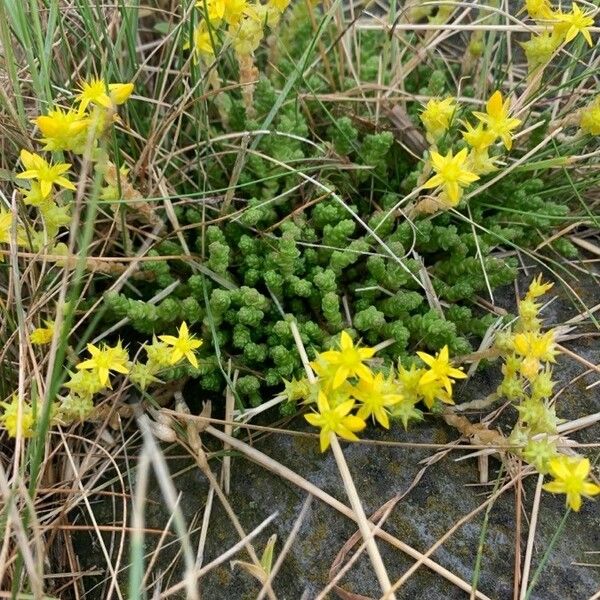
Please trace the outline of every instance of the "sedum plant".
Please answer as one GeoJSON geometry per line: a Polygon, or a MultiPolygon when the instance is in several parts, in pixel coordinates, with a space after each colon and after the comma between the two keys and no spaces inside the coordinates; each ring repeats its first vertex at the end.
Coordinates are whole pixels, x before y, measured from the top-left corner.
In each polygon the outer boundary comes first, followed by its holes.
{"type": "MultiPolygon", "coordinates": [[[[20,217],[0,207],[0,244],[6,247],[15,220],[19,248],[50,253],[58,266],[71,268],[76,261],[64,244],[72,206],[69,196],[83,153],[92,161],[102,184],[100,199],[103,213],[113,219],[104,244],[105,252],[127,258],[141,252],[145,258],[131,270],[126,262],[86,259],[86,268],[97,277],[79,308],[84,311],[103,299],[100,315],[107,326],[125,320],[123,336],[173,333],[183,320],[204,342],[196,365],[184,363],[162,375],[166,380],[193,376],[205,394],[222,393],[227,384],[228,361],[239,373],[236,396],[242,406],[257,405],[274,393],[282,377],[289,381],[302,376],[302,364],[291,348],[290,320],[296,320],[303,343],[317,353],[331,349],[344,329],[371,345],[390,340],[380,354],[383,359],[406,361],[417,347],[432,354],[446,347],[454,355],[468,354],[496,319],[480,308],[502,286],[514,280],[518,261],[504,252],[539,245],[571,209],[562,198],[547,192],[559,167],[567,165],[569,156],[542,160],[539,167],[507,168],[533,148],[551,124],[529,130],[531,116],[521,108],[529,93],[499,85],[485,99],[474,98],[474,86],[466,86],[459,96],[452,78],[459,74],[433,58],[412,68],[403,83],[408,93],[426,99],[405,101],[403,110],[415,136],[410,147],[397,129],[374,122],[367,104],[351,110],[321,101],[333,82],[345,94],[354,88],[340,60],[330,63],[331,82],[312,72],[298,78],[316,18],[325,16],[326,8],[305,3],[225,1],[196,2],[181,23],[181,89],[207,86],[202,130],[189,112],[182,112],[179,144],[190,149],[205,135],[213,152],[181,150],[161,175],[173,195],[157,201],[144,189],[142,168],[128,154],[134,134],[117,112],[130,98],[134,85],[94,78],[80,84],[67,108],[56,103],[34,120],[52,160],[24,150],[21,197],[31,214],[40,216],[41,230],[28,231],[20,217]],[[114,280],[125,272],[132,274],[125,288],[112,291],[114,280]],[[302,106],[288,97],[290,80],[302,106]],[[202,185],[193,175],[202,159],[202,185]],[[223,72],[242,87],[224,85],[223,72]]],[[[548,23],[563,48],[591,35],[587,14],[574,8],[548,23]]],[[[359,76],[367,82],[375,78],[382,40],[376,31],[361,33],[359,76]]],[[[573,151],[584,148],[597,134],[597,103],[593,100],[574,117],[573,151]]],[[[577,249],[560,236],[543,245],[547,251],[573,257],[577,249]]],[[[453,12],[421,5],[421,17],[443,23],[453,12]]],[[[44,314],[33,336],[51,337],[52,314],[44,314]]],[[[324,45],[335,43],[334,30],[324,25],[319,34],[324,45]]],[[[538,20],[545,9],[528,4],[529,15],[538,20]]],[[[392,73],[382,73],[382,83],[392,85],[392,73]]],[[[141,115],[145,103],[132,99],[141,115]]]]}
{"type": "MultiPolygon", "coordinates": [[[[453,389],[456,379],[465,379],[466,373],[451,364],[447,345],[435,356],[419,351],[409,370],[399,364],[399,370],[377,367],[374,358],[377,349],[355,345],[348,333],[342,330],[337,349],[319,353],[310,365],[316,376],[285,383],[285,396],[292,400],[302,400],[315,409],[305,414],[306,422],[320,430],[320,448],[323,453],[329,448],[332,433],[347,441],[359,441],[358,434],[366,428],[368,418],[388,430],[391,418],[400,420],[406,429],[408,422],[423,419],[423,412],[416,407],[422,402],[433,414],[452,414],[453,389]]],[[[600,493],[600,487],[592,477],[590,459],[559,448],[558,418],[552,399],[553,381],[550,365],[556,362],[557,349],[553,330],[542,333],[539,315],[541,306],[536,300],[551,288],[552,284],[542,283],[541,276],[533,280],[526,295],[519,303],[519,317],[511,327],[496,336],[495,349],[503,360],[502,371],[504,378],[497,391],[497,396],[509,399],[516,409],[517,421],[508,440],[507,450],[531,465],[541,474],[553,477],[543,486],[547,492],[565,494],[567,505],[574,511],[580,511],[583,498],[592,498],[600,493]]],[[[445,422],[455,425],[458,421],[448,417],[445,422]]]]}

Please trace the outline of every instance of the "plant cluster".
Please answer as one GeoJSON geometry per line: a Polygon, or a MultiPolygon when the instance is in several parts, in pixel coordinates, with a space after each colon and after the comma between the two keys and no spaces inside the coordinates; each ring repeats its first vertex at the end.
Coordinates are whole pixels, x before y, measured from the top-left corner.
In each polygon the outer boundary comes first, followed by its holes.
{"type": "MultiPolygon", "coordinates": [[[[230,0],[199,1],[189,24],[197,68],[215,92],[208,106],[207,134],[215,153],[205,155],[203,190],[191,184],[183,165],[193,157],[181,152],[180,170],[164,171],[179,197],[167,211],[149,200],[128,181],[130,174],[118,155],[110,161],[100,145],[117,117],[115,109],[129,98],[133,85],[96,79],[83,83],[71,109],[54,108],[35,120],[48,151],[80,154],[87,148],[104,183],[100,199],[113,207],[115,225],[108,243],[113,250],[135,252],[144,238],[144,226],[152,226],[159,238],[132,274],[133,286],[104,294],[105,323],[127,319],[128,327],[145,336],[173,330],[183,320],[205,340],[197,365],[180,365],[164,374],[165,379],[193,376],[207,392],[221,392],[226,385],[224,361],[240,372],[235,393],[243,405],[258,404],[273,393],[282,378],[301,377],[302,365],[292,346],[289,321],[296,320],[303,342],[317,353],[330,349],[341,331],[348,330],[373,345],[385,339],[392,343],[380,352],[382,359],[407,361],[416,347],[435,352],[446,346],[454,356],[471,352],[473,340],[483,336],[495,318],[481,313],[479,298],[514,279],[517,263],[513,257],[496,256],[495,251],[538,244],[570,210],[563,200],[546,191],[554,171],[541,167],[516,169],[489,187],[477,188],[487,175],[502,172],[508,153],[530,150],[550,124],[514,139],[514,134],[528,125],[525,115],[514,116],[517,93],[492,92],[482,111],[468,109],[469,102],[457,102],[443,62],[434,60],[414,68],[404,82],[407,92],[431,99],[406,102],[407,115],[431,145],[420,157],[408,151],[395,131],[367,127],[369,110],[330,109],[317,98],[330,84],[314,73],[298,81],[296,93],[308,98],[301,104],[281,99],[286,80],[294,77],[306,49],[300,40],[310,38],[320,7],[299,3],[288,9],[281,3],[255,4],[230,0]],[[252,40],[245,53],[262,72],[239,90],[222,88],[216,78],[231,46],[240,58],[242,40],[252,40]],[[251,141],[246,152],[230,145],[234,132],[246,132],[251,141]],[[133,214],[138,220],[131,238],[122,222],[133,214]],[[278,25],[278,41],[264,34],[278,25]],[[464,191],[473,183],[474,192],[465,200],[464,191]]],[[[24,161],[44,161],[20,175],[31,183],[22,192],[24,202],[53,190],[41,203],[44,231],[38,234],[17,226],[17,242],[38,238],[29,248],[65,255],[67,248],[55,240],[60,227],[68,223],[71,205],[66,192],[53,193],[59,186],[74,187],[65,174],[72,163],[49,163],[25,150],[24,161]]],[[[367,31],[361,45],[360,77],[373,80],[381,38],[367,31]]],[[[81,309],[94,305],[117,270],[115,262],[93,265],[103,276],[95,278],[81,309]]],[[[582,133],[595,135],[599,129],[597,101],[578,113],[582,133]]],[[[569,241],[558,237],[543,247],[569,257],[577,252],[569,241]]],[[[353,89],[340,63],[331,62],[331,75],[343,90],[353,89]]],[[[10,239],[12,212],[0,213],[0,244],[10,239]]],[[[51,338],[53,314],[46,314],[47,325],[33,332],[32,341],[51,338]]],[[[334,34],[324,27],[323,43],[335,43],[334,34]]],[[[441,7],[434,15],[424,6],[429,18],[447,19],[441,7]]],[[[547,160],[549,168],[567,164],[560,158],[547,160]]],[[[460,95],[472,99],[475,88],[467,86],[460,95]]]]}
{"type": "Polygon", "coordinates": [[[495,346],[503,358],[502,370],[504,377],[498,389],[498,395],[512,401],[518,413],[517,422],[509,438],[518,456],[533,466],[542,474],[550,473],[556,480],[545,485],[545,489],[551,492],[567,494],[567,502],[573,510],[580,510],[582,495],[590,497],[600,493],[600,486],[587,480],[590,469],[590,460],[579,456],[565,456],[557,449],[559,420],[553,398],[554,384],[552,366],[556,361],[557,350],[554,330],[543,331],[540,316],[541,304],[536,300],[546,293],[554,284],[543,283],[539,276],[531,284],[526,295],[519,303],[518,309],[519,315],[512,327],[496,336],[495,346]]]}
{"type": "MultiPolygon", "coordinates": [[[[499,138],[507,150],[512,149],[513,132],[522,122],[518,119],[510,116],[510,99],[503,100],[501,92],[497,90],[486,103],[486,113],[472,112],[479,122],[475,127],[470,121],[463,122],[466,130],[462,132],[463,139],[469,148],[463,148],[454,155],[451,148],[444,157],[437,152],[437,141],[445,136],[458,109],[454,99],[450,97],[442,100],[433,99],[428,102],[420,116],[427,133],[427,138],[432,144],[430,151],[431,166],[436,173],[423,184],[423,188],[442,188],[437,199],[442,207],[453,207],[459,204],[465,188],[479,179],[481,175],[489,174],[498,168],[489,154],[490,148],[499,138]]],[[[424,167],[424,173],[429,170],[430,166],[427,162],[424,167]]]]}
{"type": "MultiPolygon", "coordinates": [[[[202,341],[190,334],[187,324],[183,321],[176,335],[161,335],[150,343],[144,343],[142,347],[146,355],[145,363],[137,356],[134,360],[130,360],[128,348],[124,348],[120,340],[113,346],[106,344],[99,345],[87,344],[88,358],[77,362],[64,385],[65,393],[59,394],[51,412],[51,425],[61,425],[85,421],[94,411],[94,400],[98,395],[112,390],[112,378],[116,375],[124,375],[141,390],[145,391],[149,385],[161,383],[159,376],[186,363],[196,367],[198,363],[195,351],[202,345],[202,341]]],[[[36,430],[37,412],[35,403],[22,399],[22,402],[15,393],[9,402],[0,403],[0,426],[5,429],[10,437],[32,437],[36,430]]],[[[45,344],[51,342],[53,326],[38,329],[31,334],[37,344],[45,344]]]]}
{"type": "MultiPolygon", "coordinates": [[[[118,106],[126,102],[133,91],[133,83],[107,83],[97,78],[82,82],[73,105],[66,110],[57,105],[46,113],[35,118],[34,122],[42,136],[43,150],[53,153],[60,160],[66,151],[78,156],[87,153],[92,160],[98,161],[100,168],[105,168],[107,157],[100,151],[99,140],[106,135],[108,129],[118,118],[116,111],[118,106]]],[[[65,253],[66,247],[56,242],[59,231],[71,222],[71,202],[62,195],[61,190],[76,190],[75,186],[68,176],[68,172],[72,167],[71,163],[49,161],[39,154],[22,149],[19,157],[25,170],[15,176],[26,184],[19,189],[24,205],[34,207],[41,217],[43,227],[38,230],[26,230],[23,225],[17,224],[17,244],[37,252],[44,248],[51,253],[65,253]]],[[[12,215],[7,212],[0,212],[0,242],[9,240],[8,233],[12,223],[12,215]]]]}
{"type": "MultiPolygon", "coordinates": [[[[310,365],[316,376],[285,382],[285,396],[292,401],[301,400],[317,409],[306,414],[305,419],[320,430],[320,445],[322,453],[328,449],[332,433],[345,440],[358,441],[357,433],[365,429],[369,417],[384,428],[389,428],[391,419],[400,420],[406,429],[410,420],[421,420],[424,414],[415,406],[421,401],[433,414],[445,411],[443,404],[453,405],[453,387],[455,380],[467,377],[462,370],[451,365],[447,345],[435,356],[417,351],[419,366],[414,359],[408,370],[400,363],[397,370],[376,366],[376,348],[356,346],[348,333],[342,331],[338,349],[319,353],[310,365]]],[[[540,276],[532,282],[526,295],[519,303],[519,316],[513,325],[496,335],[495,348],[503,358],[502,370],[504,377],[498,389],[498,396],[505,397],[513,402],[518,413],[517,422],[509,438],[509,450],[531,465],[541,474],[550,474],[554,479],[543,486],[550,493],[563,493],[570,508],[577,511],[582,507],[582,497],[592,498],[600,493],[600,486],[589,478],[591,467],[590,460],[574,453],[567,455],[558,448],[558,419],[552,400],[553,381],[550,364],[556,362],[555,333],[552,329],[542,333],[539,315],[542,306],[536,300],[551,288],[552,284],[543,283],[540,276]]]]}
{"type": "Polygon", "coordinates": [[[569,43],[581,36],[591,48],[593,44],[590,28],[594,25],[594,20],[590,13],[581,9],[577,3],[573,2],[571,11],[565,12],[561,9],[554,9],[549,0],[525,0],[525,7],[530,18],[543,27],[543,31],[532,34],[530,39],[522,44],[527,60],[530,73],[542,69],[569,43]]]}
{"type": "Polygon", "coordinates": [[[452,391],[454,380],[467,377],[462,370],[452,367],[449,360],[449,354],[447,345],[435,357],[423,352],[416,353],[424,366],[406,368],[400,364],[397,372],[373,371],[367,363],[377,353],[375,348],[355,346],[350,335],[345,331],[341,332],[338,349],[319,353],[311,366],[318,376],[315,380],[303,379],[286,383],[286,394],[290,400],[302,399],[308,402],[316,403],[317,411],[305,415],[306,420],[312,425],[320,428],[320,440],[321,452],[329,448],[329,436],[332,432],[347,440],[357,441],[355,433],[365,428],[369,417],[386,429],[390,427],[390,418],[400,420],[406,429],[410,420],[421,420],[424,414],[415,406],[422,401],[428,409],[440,409],[442,403],[453,404],[452,391]]]}

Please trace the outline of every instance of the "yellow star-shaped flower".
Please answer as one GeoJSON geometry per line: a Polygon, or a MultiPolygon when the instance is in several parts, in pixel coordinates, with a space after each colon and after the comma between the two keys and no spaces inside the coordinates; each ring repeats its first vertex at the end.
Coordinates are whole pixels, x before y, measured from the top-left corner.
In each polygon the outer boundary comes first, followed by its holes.
{"type": "Polygon", "coordinates": [[[343,331],[340,337],[340,351],[331,350],[322,353],[318,356],[335,368],[335,374],[332,381],[332,388],[334,389],[340,386],[350,377],[354,376],[366,381],[370,381],[373,376],[371,370],[362,362],[373,357],[375,353],[375,349],[366,347],[363,348],[355,347],[351,338],[347,332],[343,331]]]}
{"type": "Polygon", "coordinates": [[[493,144],[496,138],[495,134],[484,127],[483,123],[480,122],[477,126],[473,127],[470,123],[465,121],[464,123],[466,130],[461,132],[464,140],[476,151],[481,151],[486,149],[493,144]]]}
{"type": "Polygon", "coordinates": [[[357,417],[364,420],[371,416],[385,428],[389,430],[389,418],[387,409],[403,400],[403,396],[399,390],[399,385],[394,383],[391,379],[386,379],[382,373],[378,373],[369,381],[360,380],[352,394],[361,404],[357,413],[357,417]]]}
{"type": "Polygon", "coordinates": [[[330,434],[334,433],[344,439],[352,441],[359,440],[355,433],[364,429],[366,425],[365,421],[357,416],[349,414],[354,407],[354,400],[350,399],[333,408],[330,407],[327,397],[323,392],[319,392],[317,402],[318,413],[316,412],[305,415],[305,419],[312,425],[321,429],[320,434],[320,447],[322,452],[326,451],[330,444],[330,434]]]}
{"type": "Polygon", "coordinates": [[[495,91],[486,104],[486,113],[478,112],[473,113],[482,123],[486,125],[489,131],[502,140],[507,150],[510,150],[512,146],[512,131],[521,124],[521,120],[509,117],[510,103],[509,97],[504,102],[500,91],[495,91]]]}
{"type": "Polygon", "coordinates": [[[127,101],[133,91],[134,87],[133,83],[118,83],[108,84],[101,78],[93,78],[89,81],[81,81],[79,88],[80,92],[77,97],[79,104],[80,111],[85,111],[90,104],[93,104],[108,109],[112,108],[115,105],[120,105],[127,101]]]}
{"type": "Polygon", "coordinates": [[[453,116],[457,109],[455,98],[450,97],[442,100],[436,99],[430,99],[421,114],[420,118],[427,131],[429,137],[434,141],[440,138],[446,131],[450,125],[453,116]]]}
{"type": "Polygon", "coordinates": [[[40,328],[36,328],[31,332],[30,336],[30,340],[32,344],[37,345],[43,345],[47,344],[51,342],[53,338],[55,326],[54,321],[50,320],[46,320],[45,323],[46,327],[40,328]]]}
{"type": "Polygon", "coordinates": [[[19,435],[26,438],[32,437],[35,432],[35,422],[33,408],[27,401],[19,402],[17,395],[13,395],[10,402],[0,402],[0,425],[7,430],[8,436],[14,438],[19,435]]]}
{"type": "Polygon", "coordinates": [[[109,375],[111,371],[125,374],[129,373],[128,354],[119,341],[116,346],[112,347],[105,345],[100,348],[92,344],[87,344],[87,350],[92,357],[76,365],[77,370],[89,370],[97,374],[99,382],[104,386],[110,386],[109,375]]]}
{"type": "Polygon", "coordinates": [[[593,135],[600,135],[600,96],[597,96],[591,103],[580,111],[580,126],[583,132],[593,135]]]}
{"type": "Polygon", "coordinates": [[[468,152],[465,147],[454,156],[451,149],[445,157],[434,151],[431,152],[431,161],[436,174],[429,179],[423,186],[425,188],[431,188],[442,186],[445,194],[449,202],[450,206],[456,206],[459,202],[463,192],[463,188],[475,181],[480,177],[467,169],[466,164],[468,156],[468,152]]]}
{"type": "Polygon", "coordinates": [[[16,179],[24,179],[35,180],[39,182],[41,194],[43,198],[47,198],[52,190],[52,186],[55,185],[72,190],[76,189],[73,183],[63,176],[72,166],[68,163],[58,163],[54,165],[46,161],[39,155],[23,149],[20,154],[20,159],[26,170],[16,175],[16,179]]]}
{"type": "Polygon", "coordinates": [[[452,394],[453,379],[462,379],[468,376],[460,369],[452,367],[450,363],[448,346],[446,345],[441,349],[439,353],[433,356],[423,352],[417,352],[418,357],[430,368],[421,376],[420,384],[425,385],[437,381],[441,383],[448,394],[452,394]]]}
{"type": "Polygon", "coordinates": [[[199,340],[190,335],[187,324],[183,321],[178,331],[178,336],[164,335],[159,336],[160,340],[171,347],[170,364],[175,364],[185,357],[193,367],[198,368],[198,362],[194,351],[202,345],[202,340],[199,340]]]}
{"type": "Polygon", "coordinates": [[[549,470],[554,479],[554,481],[548,483],[543,486],[545,490],[554,493],[562,493],[566,494],[567,504],[575,511],[579,511],[582,503],[582,496],[591,497],[600,494],[600,486],[588,480],[588,476],[590,471],[590,460],[583,458],[573,458],[565,456],[560,456],[549,461],[549,470]]]}
{"type": "Polygon", "coordinates": [[[572,12],[568,13],[560,13],[557,15],[560,29],[566,29],[564,41],[567,43],[573,40],[580,33],[589,45],[593,47],[593,43],[589,29],[594,23],[594,19],[589,14],[582,11],[576,3],[572,3],[572,12]]]}
{"type": "Polygon", "coordinates": [[[58,107],[50,111],[45,115],[38,116],[34,121],[44,137],[41,140],[45,145],[44,149],[54,151],[69,150],[73,150],[83,136],[89,124],[89,119],[85,114],[73,109],[65,110],[58,107]]]}

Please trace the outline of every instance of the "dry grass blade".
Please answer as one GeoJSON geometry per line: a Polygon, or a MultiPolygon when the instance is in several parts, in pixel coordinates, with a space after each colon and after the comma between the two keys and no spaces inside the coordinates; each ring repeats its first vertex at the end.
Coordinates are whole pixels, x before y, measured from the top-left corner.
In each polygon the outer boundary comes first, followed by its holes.
{"type": "Polygon", "coordinates": [[[392,600],[395,600],[395,596],[391,590],[391,583],[374,537],[372,526],[367,519],[350,472],[337,438],[334,433],[330,433],[330,443],[349,499],[357,522],[367,549],[374,570],[384,595],[392,600]]]}
{"type": "Polygon", "coordinates": [[[301,510],[291,529],[287,539],[269,573],[267,578],[262,587],[256,599],[257,600],[262,600],[267,593],[269,586],[271,586],[283,563],[289,551],[293,545],[311,505],[313,497],[309,495],[302,506],[301,510]]]}
{"type": "MultiPolygon", "coordinates": [[[[252,541],[259,534],[277,517],[278,513],[273,513],[258,526],[240,541],[218,557],[200,569],[194,571],[191,575],[192,581],[199,579],[212,569],[225,562],[232,556],[233,556],[252,541]]],[[[179,592],[187,587],[187,582],[183,581],[172,586],[160,594],[159,598],[168,598],[179,592]]]]}
{"type": "Polygon", "coordinates": [[[528,536],[525,557],[523,567],[519,600],[525,600],[527,593],[531,563],[533,555],[533,549],[535,540],[535,536],[538,519],[542,488],[544,477],[541,473],[538,477],[532,509],[528,536]]]}

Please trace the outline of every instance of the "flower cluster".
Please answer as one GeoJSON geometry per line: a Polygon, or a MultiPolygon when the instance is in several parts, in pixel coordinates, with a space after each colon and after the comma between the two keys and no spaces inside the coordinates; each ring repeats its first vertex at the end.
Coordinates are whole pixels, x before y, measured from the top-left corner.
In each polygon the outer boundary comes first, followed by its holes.
{"type": "Polygon", "coordinates": [[[214,56],[215,50],[222,41],[226,41],[230,43],[238,55],[251,55],[258,47],[264,36],[264,25],[275,27],[289,4],[289,0],[268,0],[264,5],[260,2],[250,2],[246,0],[198,0],[195,6],[200,10],[200,19],[194,30],[193,39],[186,47],[192,47],[197,56],[214,56]]]}
{"type": "MultiPolygon", "coordinates": [[[[114,378],[123,374],[135,385],[144,390],[153,383],[160,383],[159,374],[171,368],[188,364],[198,369],[198,361],[195,351],[202,345],[202,341],[196,338],[190,332],[186,323],[182,322],[176,335],[162,335],[153,338],[152,343],[143,346],[147,356],[146,362],[130,360],[129,353],[119,340],[115,345],[102,344],[98,346],[91,344],[86,345],[89,357],[77,363],[64,386],[68,392],[61,396],[51,412],[52,422],[63,424],[85,420],[94,410],[94,397],[98,394],[112,389],[114,378]]],[[[13,396],[10,402],[0,403],[0,426],[7,430],[10,437],[15,437],[19,431],[23,437],[31,437],[34,431],[35,419],[32,406],[26,402],[19,403],[17,396],[13,396]],[[18,416],[20,410],[20,430],[18,416]]],[[[31,338],[32,343],[47,343],[53,337],[54,323],[47,323],[47,327],[38,329],[33,332],[31,338]]]]}
{"type": "Polygon", "coordinates": [[[465,188],[482,176],[496,170],[495,160],[488,152],[499,139],[507,150],[511,150],[514,130],[522,123],[519,119],[510,116],[510,98],[503,99],[501,91],[495,91],[486,103],[486,112],[472,112],[478,123],[474,125],[468,121],[460,121],[466,129],[462,133],[462,149],[455,154],[451,148],[444,156],[437,151],[437,145],[448,133],[459,110],[454,98],[430,99],[419,117],[425,128],[428,141],[432,144],[430,151],[430,158],[426,165],[432,167],[436,173],[423,184],[423,188],[441,188],[438,198],[438,203],[447,207],[454,207],[460,202],[465,188]]]}
{"type": "Polygon", "coordinates": [[[397,372],[374,371],[369,364],[376,352],[375,348],[356,346],[348,333],[344,330],[340,336],[338,349],[319,353],[310,365],[317,375],[316,382],[310,383],[306,380],[286,382],[286,395],[291,400],[301,399],[316,403],[317,411],[306,415],[306,419],[310,424],[320,428],[320,443],[322,452],[328,448],[330,434],[334,433],[347,440],[357,440],[356,434],[366,426],[366,420],[370,418],[386,429],[390,427],[390,419],[399,419],[406,428],[409,421],[422,419],[422,412],[415,406],[421,401],[430,409],[438,409],[442,403],[453,404],[452,389],[455,380],[466,377],[462,370],[452,367],[446,345],[435,357],[421,351],[417,353],[424,366],[407,368],[400,365],[397,372]]]}
{"type": "Polygon", "coordinates": [[[152,343],[143,345],[147,358],[146,363],[139,360],[130,361],[127,350],[122,347],[120,341],[114,346],[103,345],[99,348],[89,343],[87,347],[90,358],[75,365],[76,370],[65,385],[70,394],[63,399],[60,412],[64,421],[83,420],[93,408],[93,396],[112,387],[110,378],[113,373],[127,375],[130,381],[144,391],[151,384],[160,382],[159,375],[167,369],[185,362],[197,369],[198,363],[195,352],[203,343],[190,334],[187,324],[183,321],[176,336],[168,335],[154,336],[152,343]]]}
{"type": "Polygon", "coordinates": [[[590,30],[594,23],[593,17],[582,9],[573,1],[572,10],[568,12],[553,8],[549,0],[525,0],[525,7],[530,18],[546,29],[537,34],[532,34],[530,40],[522,43],[526,56],[530,73],[548,64],[559,50],[566,44],[581,36],[592,47],[593,43],[590,30]]]}
{"type": "MultiPolygon", "coordinates": [[[[253,2],[246,0],[198,0],[195,5],[199,10],[199,21],[194,29],[192,39],[185,44],[185,48],[192,48],[196,59],[212,59],[220,46],[230,45],[234,51],[240,67],[240,83],[246,88],[242,91],[248,111],[252,108],[253,83],[257,78],[258,73],[253,60],[254,54],[264,37],[266,26],[272,29],[276,27],[289,4],[290,0],[268,0],[264,4],[257,0],[253,2]]],[[[218,77],[211,71],[208,76],[213,87],[219,87],[218,77]]]]}
{"type": "MultiPolygon", "coordinates": [[[[118,83],[108,84],[102,79],[95,78],[81,83],[72,106],[67,109],[56,106],[33,120],[40,133],[43,150],[56,153],[70,152],[74,154],[82,154],[87,150],[90,157],[94,158],[97,144],[109,125],[117,119],[116,112],[117,106],[127,101],[133,90],[133,83],[118,83]]],[[[75,186],[70,177],[71,163],[50,160],[39,154],[22,148],[20,155],[23,170],[16,175],[17,179],[24,182],[19,190],[25,205],[35,207],[41,216],[44,226],[42,230],[28,232],[33,248],[37,251],[46,245],[53,249],[60,229],[71,222],[70,203],[61,195],[62,190],[76,190],[75,186]]],[[[3,232],[5,228],[6,213],[0,213],[0,243],[7,241],[3,232]]],[[[27,238],[22,234],[18,234],[17,241],[21,246],[28,245],[27,238]]]]}
{"type": "Polygon", "coordinates": [[[551,283],[543,283],[540,276],[533,280],[525,296],[519,303],[519,318],[510,330],[497,335],[495,345],[505,360],[502,369],[504,377],[497,394],[512,401],[518,413],[518,419],[510,437],[510,442],[515,445],[517,454],[543,474],[550,473],[556,480],[544,486],[546,490],[555,493],[566,493],[569,506],[574,510],[579,510],[582,496],[591,496],[600,493],[600,487],[586,480],[591,467],[588,460],[580,457],[567,457],[559,454],[556,444],[559,420],[555,407],[551,400],[554,384],[551,367],[556,361],[557,350],[554,330],[541,331],[542,324],[539,315],[541,306],[537,299],[553,288],[551,283]]]}

